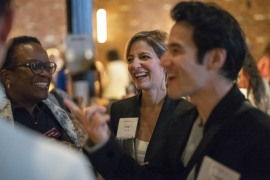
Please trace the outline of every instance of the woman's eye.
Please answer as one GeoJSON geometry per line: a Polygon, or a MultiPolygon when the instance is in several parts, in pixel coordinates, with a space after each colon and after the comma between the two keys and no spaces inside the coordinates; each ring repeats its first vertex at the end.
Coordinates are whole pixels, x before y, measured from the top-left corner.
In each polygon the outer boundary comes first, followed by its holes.
{"type": "Polygon", "coordinates": [[[140,58],[144,59],[149,59],[150,57],[145,55],[140,58]]]}
{"type": "Polygon", "coordinates": [[[133,58],[127,58],[127,63],[132,63],[133,62],[133,58]]]}

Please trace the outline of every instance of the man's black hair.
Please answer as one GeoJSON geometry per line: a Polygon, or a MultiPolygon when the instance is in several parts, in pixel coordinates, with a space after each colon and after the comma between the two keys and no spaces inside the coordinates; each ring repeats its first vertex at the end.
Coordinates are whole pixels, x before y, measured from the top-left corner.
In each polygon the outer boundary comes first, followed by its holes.
{"type": "Polygon", "coordinates": [[[192,25],[194,29],[193,35],[193,39],[196,45],[198,50],[198,54],[197,54],[199,62],[202,64],[203,58],[206,52],[215,48],[221,48],[226,50],[227,56],[226,61],[223,66],[221,70],[222,75],[229,79],[234,80],[236,79],[241,68],[243,64],[247,51],[246,45],[243,32],[240,27],[238,23],[233,16],[213,3],[209,4],[198,2],[180,2],[172,9],[171,14],[172,19],[178,22],[185,21],[192,25]]]}

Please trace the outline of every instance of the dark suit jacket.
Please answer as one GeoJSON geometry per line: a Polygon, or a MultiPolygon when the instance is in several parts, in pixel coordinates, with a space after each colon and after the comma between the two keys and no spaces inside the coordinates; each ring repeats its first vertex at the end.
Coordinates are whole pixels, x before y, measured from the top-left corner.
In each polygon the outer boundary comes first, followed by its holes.
{"type": "Polygon", "coordinates": [[[116,142],[112,138],[100,149],[94,153],[88,155],[93,165],[102,175],[106,179],[185,179],[194,165],[197,165],[197,173],[200,168],[203,157],[208,156],[226,166],[240,173],[242,179],[270,179],[270,117],[256,108],[247,108],[243,111],[239,111],[239,107],[243,107],[244,97],[235,85],[212,111],[204,128],[204,136],[201,142],[195,151],[188,164],[185,168],[180,159],[187,142],[193,124],[197,116],[196,108],[189,105],[185,102],[180,102],[175,112],[170,121],[170,125],[166,128],[167,132],[163,142],[159,149],[157,149],[156,154],[149,160],[149,164],[142,166],[138,165],[131,157],[121,151],[121,149],[116,142]],[[219,127],[214,135],[210,138],[212,130],[216,127],[219,127]],[[207,139],[210,141],[204,145],[203,144],[207,139]]]}
{"type": "MultiPolygon", "coordinates": [[[[145,161],[146,163],[151,157],[154,153],[160,144],[164,136],[165,128],[166,127],[168,123],[168,119],[170,118],[178,104],[182,99],[180,100],[173,100],[166,96],[160,113],[154,130],[147,149],[144,162],[145,161]]],[[[140,92],[137,96],[135,96],[125,99],[116,102],[111,105],[110,116],[111,117],[110,122],[110,128],[113,134],[116,136],[120,117],[121,118],[136,117],[140,118],[141,94],[140,92]]]]}

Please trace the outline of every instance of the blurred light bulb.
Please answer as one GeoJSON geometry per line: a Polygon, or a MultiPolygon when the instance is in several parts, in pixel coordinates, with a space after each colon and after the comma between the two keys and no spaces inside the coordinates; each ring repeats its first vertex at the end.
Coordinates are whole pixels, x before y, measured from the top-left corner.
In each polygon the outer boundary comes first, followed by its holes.
{"type": "Polygon", "coordinates": [[[97,12],[97,39],[99,43],[103,43],[106,42],[107,38],[107,28],[106,15],[106,11],[103,9],[99,9],[97,12]]]}

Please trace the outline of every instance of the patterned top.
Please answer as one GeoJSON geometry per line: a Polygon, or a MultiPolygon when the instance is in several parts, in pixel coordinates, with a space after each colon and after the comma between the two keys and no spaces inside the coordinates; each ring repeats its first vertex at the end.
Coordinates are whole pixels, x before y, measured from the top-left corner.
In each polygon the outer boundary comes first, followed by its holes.
{"type": "MultiPolygon", "coordinates": [[[[81,145],[76,133],[75,128],[72,122],[65,111],[61,108],[57,106],[48,99],[47,99],[43,101],[51,111],[52,113],[63,128],[67,133],[74,143],[75,143],[79,150],[81,150],[81,145]]],[[[0,82],[0,119],[1,119],[10,123],[14,125],[14,120],[12,112],[11,103],[7,96],[2,84],[0,82]]]]}

